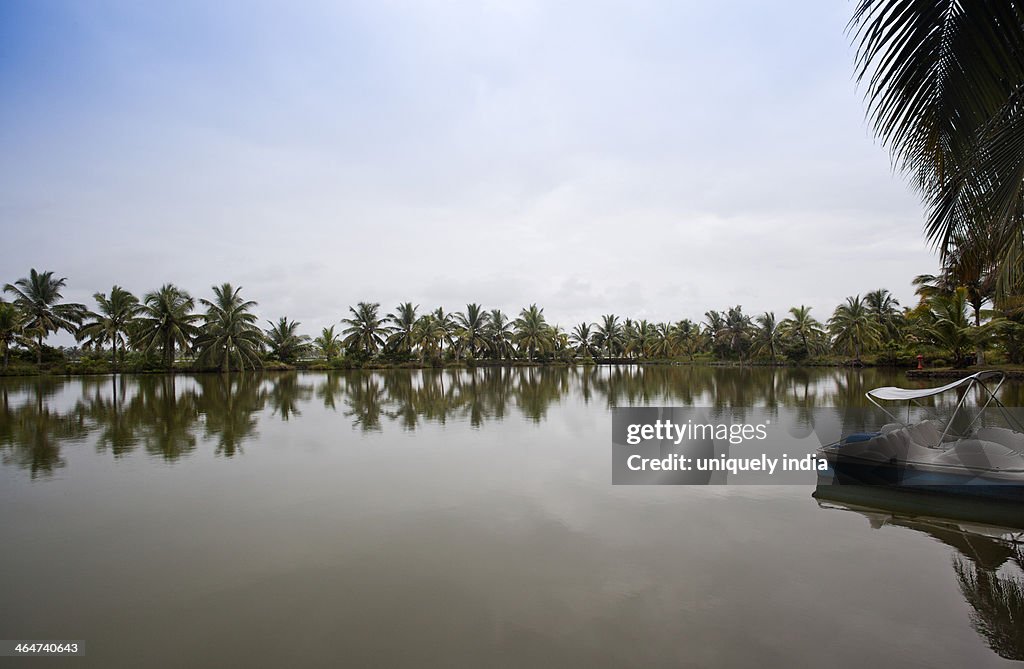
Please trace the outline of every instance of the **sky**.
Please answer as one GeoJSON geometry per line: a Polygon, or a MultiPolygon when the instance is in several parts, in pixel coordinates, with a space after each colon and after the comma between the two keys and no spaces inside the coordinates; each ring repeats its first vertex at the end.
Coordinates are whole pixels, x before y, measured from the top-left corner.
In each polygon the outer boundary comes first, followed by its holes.
{"type": "Polygon", "coordinates": [[[915,303],[911,278],[938,270],[938,259],[923,237],[923,206],[870,130],[846,26],[853,6],[847,1],[688,0],[461,2],[59,2],[0,2],[0,283],[12,282],[33,267],[67,277],[66,298],[93,306],[91,295],[117,284],[141,295],[170,281],[203,298],[215,283],[239,284],[264,320],[287,316],[311,334],[339,321],[357,301],[379,302],[386,313],[402,302],[461,311],[469,301],[515,313],[532,302],[565,329],[608,313],[654,320],[702,319],[705,311],[739,305],[751,315],[806,303],[822,321],[843,298],[885,286],[905,305],[915,303]]]}

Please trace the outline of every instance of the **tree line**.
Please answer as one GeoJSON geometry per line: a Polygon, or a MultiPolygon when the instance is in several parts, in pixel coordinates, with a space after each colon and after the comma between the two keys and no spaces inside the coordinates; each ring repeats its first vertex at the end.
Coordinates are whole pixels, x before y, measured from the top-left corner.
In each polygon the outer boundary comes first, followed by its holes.
{"type": "Polygon", "coordinates": [[[1024,353],[1024,323],[1018,311],[995,299],[995,291],[976,284],[962,285],[953,271],[915,278],[919,304],[903,307],[885,288],[846,298],[823,323],[804,305],[792,307],[782,319],[772,311],[750,316],[740,306],[706,312],[703,321],[649,322],[605,314],[596,322],[581,322],[568,330],[547,321],[543,309],[532,303],[514,317],[472,302],[462,311],[424,310],[406,301],[385,314],[378,303],[358,302],[337,324],[323,329],[315,338],[299,332],[301,324],[284,316],[261,327],[254,310],[258,303],[243,298],[241,288],[227,283],[213,287],[210,297],[198,299],[171,283],[140,297],[115,284],[108,293],[94,293],[95,307],[63,301],[67,279],[32,269],[27,276],[3,287],[10,301],[0,301],[0,344],[6,371],[12,351],[32,352],[42,366],[46,339],[60,330],[72,333],[85,351],[107,356],[113,371],[123,369],[129,353],[170,371],[181,358],[198,368],[224,371],[261,368],[268,363],[318,362],[357,365],[376,362],[428,365],[477,361],[567,362],[597,360],[651,360],[805,362],[831,356],[833,361],[861,362],[867,355],[881,363],[907,363],[919,352],[960,366],[979,360],[988,350],[1003,361],[1020,362],[1024,353]]]}

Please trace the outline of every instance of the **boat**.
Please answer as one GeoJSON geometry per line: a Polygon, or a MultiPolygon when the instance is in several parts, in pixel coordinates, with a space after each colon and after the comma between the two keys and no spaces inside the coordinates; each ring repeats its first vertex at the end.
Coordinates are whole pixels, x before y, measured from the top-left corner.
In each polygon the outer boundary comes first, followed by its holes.
{"type": "Polygon", "coordinates": [[[881,486],[918,492],[1024,502],[1024,428],[996,395],[1006,376],[1000,371],[982,371],[939,387],[920,389],[889,387],[876,388],[866,393],[868,400],[893,420],[876,431],[851,434],[818,450],[829,464],[823,482],[833,485],[881,486]],[[956,391],[959,397],[947,423],[932,419],[911,422],[912,407],[922,407],[921,400],[956,391]],[[993,408],[1001,413],[1007,426],[986,425],[980,420],[985,411],[993,408]],[[975,417],[967,416],[967,399],[974,393],[984,401],[975,417]],[[902,421],[883,402],[907,402],[906,420],[902,421]]]}

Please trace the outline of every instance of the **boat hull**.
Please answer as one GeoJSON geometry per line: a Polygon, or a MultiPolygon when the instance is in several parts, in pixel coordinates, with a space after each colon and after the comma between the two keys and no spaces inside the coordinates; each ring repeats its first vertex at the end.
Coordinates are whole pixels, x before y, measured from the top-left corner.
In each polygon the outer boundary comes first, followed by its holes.
{"type": "MultiPolygon", "coordinates": [[[[828,470],[819,473],[819,486],[824,485],[838,487],[850,486],[875,487],[927,495],[952,496],[985,500],[999,500],[1024,504],[1024,480],[1000,479],[988,478],[973,472],[941,472],[918,468],[908,463],[883,463],[859,461],[854,458],[828,458],[828,470]]],[[[1024,514],[1024,505],[1019,511],[1024,514]]]]}

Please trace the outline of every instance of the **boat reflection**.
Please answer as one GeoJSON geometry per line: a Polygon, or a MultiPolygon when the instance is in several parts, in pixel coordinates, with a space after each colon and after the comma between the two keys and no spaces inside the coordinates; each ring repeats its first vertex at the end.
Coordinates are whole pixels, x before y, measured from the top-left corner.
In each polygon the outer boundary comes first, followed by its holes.
{"type": "Polygon", "coordinates": [[[1019,504],[945,498],[941,495],[895,490],[874,486],[840,486],[824,484],[817,487],[813,495],[821,507],[857,513],[865,517],[873,528],[897,526],[925,534],[953,549],[952,569],[961,593],[972,609],[971,626],[1001,658],[1024,661],[1024,514],[1019,504]]]}

